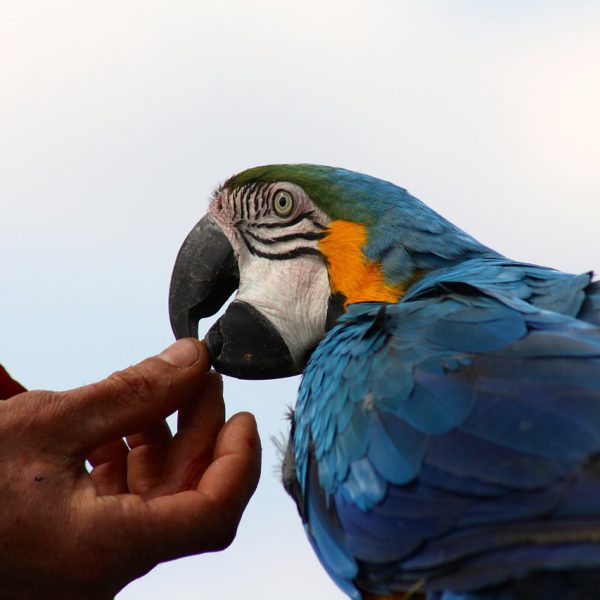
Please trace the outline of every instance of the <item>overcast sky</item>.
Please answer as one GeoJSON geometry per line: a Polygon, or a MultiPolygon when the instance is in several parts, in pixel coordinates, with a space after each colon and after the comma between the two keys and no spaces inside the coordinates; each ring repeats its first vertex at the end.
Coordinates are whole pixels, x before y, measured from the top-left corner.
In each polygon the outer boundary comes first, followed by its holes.
{"type": "MultiPolygon", "coordinates": [[[[0,300],[0,360],[28,387],[66,389],[90,382],[157,352],[172,341],[167,312],[168,284],[176,252],[188,231],[205,211],[210,190],[233,173],[256,164],[310,161],[358,170],[397,182],[483,242],[511,257],[577,272],[600,268],[600,4],[596,1],[489,1],[314,0],[292,1],[0,0],[0,257],[2,273],[0,300]]],[[[166,565],[122,591],[118,600],[178,598],[342,599],[342,595],[325,577],[305,540],[300,521],[275,476],[276,453],[269,439],[287,429],[282,415],[294,399],[299,379],[274,382],[226,382],[225,393],[230,412],[246,409],[256,413],[265,447],[264,475],[232,548],[222,554],[190,558],[166,565]]]]}

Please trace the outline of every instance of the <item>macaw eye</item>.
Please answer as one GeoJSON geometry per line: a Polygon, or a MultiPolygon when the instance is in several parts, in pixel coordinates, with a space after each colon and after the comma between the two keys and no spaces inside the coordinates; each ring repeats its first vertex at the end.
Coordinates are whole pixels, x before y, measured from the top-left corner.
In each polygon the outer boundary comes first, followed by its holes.
{"type": "Polygon", "coordinates": [[[288,191],[280,190],[276,192],[273,200],[273,204],[275,212],[280,216],[284,217],[290,214],[293,208],[293,197],[288,191]]]}

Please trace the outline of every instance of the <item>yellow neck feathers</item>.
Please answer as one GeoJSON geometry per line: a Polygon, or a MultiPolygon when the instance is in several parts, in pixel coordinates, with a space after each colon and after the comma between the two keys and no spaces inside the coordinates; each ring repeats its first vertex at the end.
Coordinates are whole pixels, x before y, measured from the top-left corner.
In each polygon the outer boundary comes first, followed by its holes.
{"type": "Polygon", "coordinates": [[[333,293],[341,292],[346,298],[345,305],[360,302],[377,301],[394,303],[398,301],[405,291],[402,285],[389,285],[385,283],[380,264],[368,261],[362,250],[365,244],[367,235],[366,229],[363,225],[341,220],[331,222],[325,236],[319,243],[320,250],[327,259],[330,284],[333,293]]]}

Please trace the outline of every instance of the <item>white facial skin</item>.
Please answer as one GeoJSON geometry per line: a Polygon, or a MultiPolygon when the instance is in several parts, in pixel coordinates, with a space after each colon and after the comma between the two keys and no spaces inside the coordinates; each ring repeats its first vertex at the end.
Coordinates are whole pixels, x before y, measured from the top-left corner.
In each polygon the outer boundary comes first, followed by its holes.
{"type": "Polygon", "coordinates": [[[304,367],[307,352],[317,344],[325,333],[328,302],[331,293],[325,260],[318,252],[318,238],[331,220],[313,204],[301,188],[291,183],[277,183],[245,186],[232,191],[225,189],[219,192],[211,203],[208,213],[214,218],[231,244],[239,265],[240,283],[235,299],[249,303],[267,318],[284,339],[296,366],[300,370],[304,367]]]}

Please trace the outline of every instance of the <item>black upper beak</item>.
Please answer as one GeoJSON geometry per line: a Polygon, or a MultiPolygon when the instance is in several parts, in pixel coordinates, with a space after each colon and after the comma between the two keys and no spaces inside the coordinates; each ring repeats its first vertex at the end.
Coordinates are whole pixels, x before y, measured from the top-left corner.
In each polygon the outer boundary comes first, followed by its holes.
{"type": "MultiPolygon", "coordinates": [[[[172,275],[169,298],[169,309],[171,325],[176,338],[198,337],[198,321],[217,312],[239,285],[239,269],[231,244],[219,226],[211,216],[207,214],[194,228],[186,238],[178,254],[172,275]]],[[[246,379],[260,379],[284,377],[299,373],[285,342],[279,333],[266,317],[248,303],[236,300],[230,304],[224,315],[213,325],[207,334],[205,340],[213,366],[222,373],[246,379]]]]}
{"type": "Polygon", "coordinates": [[[231,245],[221,229],[209,215],[200,220],[188,235],[178,254],[172,275],[169,296],[169,312],[171,325],[176,338],[191,337],[198,337],[198,321],[202,318],[211,316],[217,312],[239,285],[239,274],[237,262],[231,245]]]}

